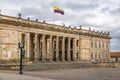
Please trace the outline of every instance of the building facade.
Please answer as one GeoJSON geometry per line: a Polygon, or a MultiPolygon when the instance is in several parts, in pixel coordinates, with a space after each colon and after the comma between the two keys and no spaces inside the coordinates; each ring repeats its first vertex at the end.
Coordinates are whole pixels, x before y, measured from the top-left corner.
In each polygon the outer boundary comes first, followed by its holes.
{"type": "Polygon", "coordinates": [[[13,59],[19,59],[20,51],[18,47],[18,43],[20,42],[24,42],[25,44],[25,49],[24,47],[25,53],[25,58],[27,58],[32,61],[80,61],[85,60],[89,61],[94,60],[109,60],[110,58],[110,35],[108,31],[108,33],[98,32],[99,31],[96,32],[89,29],[89,30],[82,29],[80,26],[80,29],[69,27],[71,26],[67,27],[64,24],[63,26],[57,25],[49,24],[44,21],[42,22],[38,22],[37,18],[36,21],[32,21],[28,18],[29,19],[22,19],[20,14],[18,18],[17,17],[13,17],[0,14],[0,59],[6,60],[13,59]]]}

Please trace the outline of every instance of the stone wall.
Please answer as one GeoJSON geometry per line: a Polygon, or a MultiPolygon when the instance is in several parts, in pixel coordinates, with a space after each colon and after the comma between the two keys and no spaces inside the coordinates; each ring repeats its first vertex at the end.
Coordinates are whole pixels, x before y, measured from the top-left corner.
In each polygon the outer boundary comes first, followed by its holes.
{"type": "Polygon", "coordinates": [[[18,46],[18,42],[19,38],[18,40],[19,35],[18,31],[10,30],[6,29],[2,29],[1,32],[1,46],[2,44],[1,49],[1,59],[17,59],[19,57],[18,46]]]}
{"type": "Polygon", "coordinates": [[[101,67],[111,67],[116,68],[120,68],[120,62],[98,62],[97,65],[101,67]]]}

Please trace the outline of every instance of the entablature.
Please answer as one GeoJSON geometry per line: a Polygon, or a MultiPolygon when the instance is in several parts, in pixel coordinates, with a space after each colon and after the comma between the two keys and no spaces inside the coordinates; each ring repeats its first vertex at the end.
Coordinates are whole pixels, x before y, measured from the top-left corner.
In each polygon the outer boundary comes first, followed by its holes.
{"type": "Polygon", "coordinates": [[[85,30],[80,28],[80,29],[69,27],[62,26],[53,24],[46,23],[45,21],[41,22],[38,22],[38,20],[34,21],[33,21],[29,19],[28,20],[26,19],[18,18],[4,15],[0,15],[0,23],[5,24],[17,26],[28,27],[40,29],[52,31],[54,31],[66,33],[75,34],[88,36],[92,37],[96,37],[110,39],[111,38],[109,33],[105,33],[97,32],[89,30],[85,30]]]}

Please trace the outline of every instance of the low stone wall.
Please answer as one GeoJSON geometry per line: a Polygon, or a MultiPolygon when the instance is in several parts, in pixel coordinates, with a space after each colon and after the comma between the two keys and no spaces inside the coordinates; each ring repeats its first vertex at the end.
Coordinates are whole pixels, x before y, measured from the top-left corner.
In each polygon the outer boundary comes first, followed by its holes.
{"type": "MultiPolygon", "coordinates": [[[[7,62],[3,64],[0,64],[0,70],[19,70],[20,64],[20,62],[15,63],[11,62],[9,63],[7,62]]],[[[23,67],[27,65],[33,64],[32,63],[31,61],[27,62],[24,61],[23,63],[23,67]]]]}
{"type": "Polygon", "coordinates": [[[103,67],[111,67],[116,68],[120,68],[120,62],[101,62],[97,63],[98,66],[103,67]]]}

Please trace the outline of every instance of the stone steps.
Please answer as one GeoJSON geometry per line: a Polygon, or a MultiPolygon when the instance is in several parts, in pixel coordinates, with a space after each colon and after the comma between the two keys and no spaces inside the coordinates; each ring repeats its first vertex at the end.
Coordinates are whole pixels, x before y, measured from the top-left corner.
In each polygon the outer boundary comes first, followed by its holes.
{"type": "MultiPolygon", "coordinates": [[[[0,66],[0,70],[18,70],[19,68],[19,64],[1,64],[0,66]]],[[[24,64],[23,66],[25,66],[24,64]]]]}
{"type": "Polygon", "coordinates": [[[46,63],[36,62],[38,63],[34,63],[30,65],[25,66],[24,69],[24,70],[28,71],[32,71],[43,70],[51,70],[62,69],[66,69],[79,68],[85,68],[94,67],[98,67],[96,66],[98,65],[87,62],[88,63],[79,62],[56,62],[46,63]]]}

